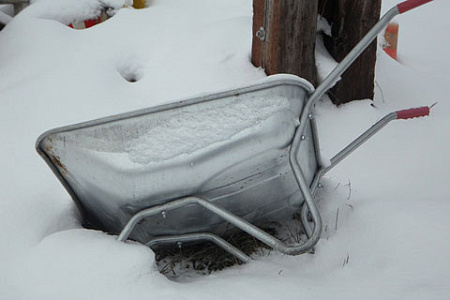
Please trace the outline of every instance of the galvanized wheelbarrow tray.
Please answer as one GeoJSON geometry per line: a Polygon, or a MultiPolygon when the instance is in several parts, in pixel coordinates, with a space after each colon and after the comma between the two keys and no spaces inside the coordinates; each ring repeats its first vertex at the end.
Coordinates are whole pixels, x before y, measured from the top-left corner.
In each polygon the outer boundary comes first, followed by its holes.
{"type": "Polygon", "coordinates": [[[89,226],[119,235],[118,240],[124,241],[129,238],[150,245],[189,241],[208,240],[214,242],[245,262],[250,259],[238,249],[224,241],[222,237],[237,228],[246,232],[278,251],[293,255],[310,251],[321,237],[321,218],[313,197],[322,176],[390,121],[429,115],[429,107],[406,110],[389,114],[331,159],[331,163],[323,165],[320,155],[314,115],[314,104],[363,51],[394,16],[431,0],[405,2],[391,9],[343,61],[336,68],[315,91],[310,83],[294,75],[272,76],[254,85],[211,95],[184,100],[171,104],[137,111],[48,131],[39,137],[36,148],[72,197],[89,226]],[[299,244],[287,245],[256,226],[282,219],[299,211],[307,240],[299,244]]]}

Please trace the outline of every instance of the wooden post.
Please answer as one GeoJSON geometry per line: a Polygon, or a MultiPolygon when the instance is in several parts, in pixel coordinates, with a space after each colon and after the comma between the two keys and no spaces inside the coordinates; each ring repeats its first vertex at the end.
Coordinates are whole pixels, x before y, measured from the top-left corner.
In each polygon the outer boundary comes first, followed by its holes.
{"type": "MultiPolygon", "coordinates": [[[[319,14],[326,18],[332,26],[332,37],[325,36],[324,38],[326,47],[330,53],[337,61],[341,61],[345,56],[369,30],[373,27],[380,17],[381,0],[319,0],[319,14]]],[[[374,85],[375,69],[377,45],[375,40],[371,45],[353,64],[343,75],[341,80],[329,93],[331,99],[337,105],[348,102],[352,100],[365,99],[373,99],[374,95],[374,85]]]]}
{"type": "Polygon", "coordinates": [[[294,74],[303,77],[315,85],[317,79],[314,54],[315,48],[317,13],[318,6],[316,0],[254,0],[253,5],[254,11],[253,28],[252,62],[255,66],[264,68],[268,75],[280,73],[285,73],[294,74]]]}

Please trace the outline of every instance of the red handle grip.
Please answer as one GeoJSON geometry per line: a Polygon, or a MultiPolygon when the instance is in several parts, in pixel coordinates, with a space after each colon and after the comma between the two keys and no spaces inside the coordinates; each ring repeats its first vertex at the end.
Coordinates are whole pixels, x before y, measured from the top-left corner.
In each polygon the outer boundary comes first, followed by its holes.
{"type": "Polygon", "coordinates": [[[405,110],[397,111],[397,119],[407,119],[421,117],[428,116],[430,113],[430,108],[428,107],[420,107],[418,108],[414,108],[405,110]]]}
{"type": "Polygon", "coordinates": [[[397,5],[400,15],[401,14],[420,6],[432,1],[434,0],[408,0],[406,1],[401,3],[397,5]]]}

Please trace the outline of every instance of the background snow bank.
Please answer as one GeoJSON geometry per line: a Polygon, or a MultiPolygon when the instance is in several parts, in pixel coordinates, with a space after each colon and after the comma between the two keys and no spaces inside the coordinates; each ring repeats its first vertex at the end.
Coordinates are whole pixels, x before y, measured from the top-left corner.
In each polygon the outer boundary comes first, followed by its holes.
{"type": "MultiPolygon", "coordinates": [[[[152,1],[150,8],[143,10],[122,9],[114,18],[87,30],[77,31],[64,26],[72,13],[81,15],[95,11],[96,1],[67,1],[63,11],[48,0],[41,0],[25,10],[0,33],[0,113],[2,141],[0,151],[0,299],[143,299],[194,299],[210,297],[217,299],[290,299],[302,296],[317,299],[339,298],[344,299],[446,299],[450,293],[450,243],[447,237],[450,227],[449,146],[450,110],[446,88],[449,84],[448,32],[450,21],[447,17],[450,5],[447,1],[436,1],[420,9],[398,17],[400,25],[399,57],[404,64],[398,64],[379,51],[375,108],[366,100],[335,108],[327,100],[318,104],[318,113],[322,150],[330,156],[389,111],[439,102],[430,118],[395,122],[390,125],[329,174],[319,195],[325,228],[315,254],[292,257],[277,254],[261,257],[247,265],[200,278],[185,278],[188,284],[170,282],[153,270],[153,253],[142,245],[119,243],[105,234],[82,229],[70,198],[34,149],[34,142],[40,133],[55,127],[164,103],[176,99],[250,83],[265,76],[262,71],[254,68],[249,61],[251,42],[251,1],[233,0],[176,0],[152,1]],[[130,84],[124,77],[134,76],[138,81],[130,84]]],[[[396,2],[384,0],[384,11],[396,2]]]]}

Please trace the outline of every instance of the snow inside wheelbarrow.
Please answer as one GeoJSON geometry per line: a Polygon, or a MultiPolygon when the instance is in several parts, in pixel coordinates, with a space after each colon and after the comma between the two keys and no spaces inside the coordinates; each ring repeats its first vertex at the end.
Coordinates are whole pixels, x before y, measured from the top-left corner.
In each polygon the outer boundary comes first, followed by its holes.
{"type": "MultiPolygon", "coordinates": [[[[55,173],[75,201],[85,220],[93,226],[117,235],[134,214],[143,209],[188,196],[201,197],[255,224],[262,224],[286,217],[299,209],[303,201],[289,163],[289,150],[305,100],[314,89],[308,82],[295,76],[277,75],[250,86],[211,95],[189,99],[166,105],[119,115],[76,125],[55,129],[45,133],[37,140],[37,149],[55,173]]],[[[227,234],[231,228],[217,215],[193,204],[143,221],[137,225],[130,238],[144,243],[155,237],[200,232],[210,232],[222,236],[227,234]]],[[[305,133],[306,138],[298,152],[298,158],[306,179],[310,185],[318,168],[318,156],[311,122],[305,133]]]]}

